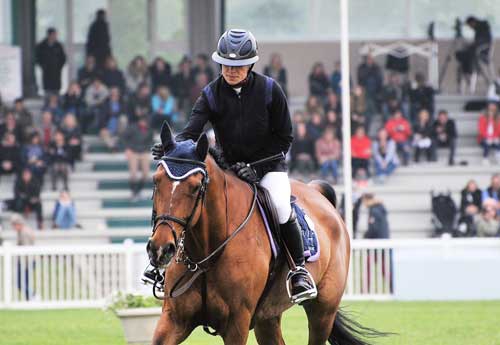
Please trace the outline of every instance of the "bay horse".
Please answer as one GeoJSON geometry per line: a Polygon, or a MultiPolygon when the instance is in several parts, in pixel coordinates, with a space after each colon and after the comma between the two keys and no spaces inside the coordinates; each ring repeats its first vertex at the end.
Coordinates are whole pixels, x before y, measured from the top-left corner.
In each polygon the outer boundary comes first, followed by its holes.
{"type": "MultiPolygon", "coordinates": [[[[202,134],[197,141],[175,142],[169,127],[164,124],[160,135],[166,152],[153,177],[155,189],[153,197],[153,233],[147,247],[151,263],[157,267],[165,267],[165,298],[162,312],[153,337],[153,345],[176,345],[184,341],[198,325],[211,326],[227,345],[246,345],[250,329],[254,327],[256,339],[260,345],[284,345],[280,324],[283,312],[292,306],[286,290],[285,281],[288,269],[282,260],[271,288],[266,290],[272,257],[271,246],[261,214],[255,210],[255,190],[232,173],[222,169],[208,152],[209,147],[206,135],[202,134]],[[193,275],[184,286],[176,290],[178,281],[187,273],[193,275]]],[[[306,184],[291,180],[292,193],[314,223],[320,244],[321,252],[319,260],[306,264],[316,283],[318,290],[318,298],[302,303],[307,315],[309,328],[309,345],[335,344],[340,345],[357,345],[368,344],[361,338],[369,331],[340,313],[339,306],[346,284],[350,255],[350,239],[344,223],[332,200],[325,197],[334,190],[321,183],[306,184]]]]}

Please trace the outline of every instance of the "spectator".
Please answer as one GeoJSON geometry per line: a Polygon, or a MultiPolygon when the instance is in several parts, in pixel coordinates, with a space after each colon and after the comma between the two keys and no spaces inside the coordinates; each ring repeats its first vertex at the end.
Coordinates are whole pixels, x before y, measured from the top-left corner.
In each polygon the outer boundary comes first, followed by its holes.
{"type": "Polygon", "coordinates": [[[84,105],[82,90],[80,86],[77,81],[73,81],[69,84],[67,92],[64,94],[63,101],[63,108],[65,113],[70,113],[75,114],[80,119],[85,109],[85,103],[84,105]]]}
{"type": "MultiPolygon", "coordinates": [[[[34,285],[32,281],[30,283],[29,266],[32,265],[34,269],[34,261],[27,256],[21,256],[17,258],[17,287],[20,292],[24,294],[26,301],[29,301],[32,296],[32,291],[29,289],[34,285]],[[24,292],[22,290],[24,286],[24,292]]],[[[33,246],[35,237],[33,230],[25,224],[24,218],[19,214],[12,214],[10,221],[12,226],[16,232],[17,237],[16,244],[19,246],[33,246]]]]}
{"type": "Polygon", "coordinates": [[[310,95],[307,99],[305,107],[305,109],[308,114],[309,115],[315,112],[322,113],[323,111],[323,107],[321,103],[320,105],[320,101],[318,97],[313,95],[310,95]]]}
{"type": "Polygon", "coordinates": [[[4,118],[4,122],[0,127],[0,137],[4,137],[6,135],[5,134],[9,133],[13,134],[18,142],[22,142],[24,138],[23,135],[23,130],[18,124],[15,117],[14,113],[10,111],[9,111],[5,114],[4,118]]]}
{"type": "Polygon", "coordinates": [[[383,82],[383,75],[381,69],[374,59],[372,55],[368,54],[365,58],[363,63],[359,65],[358,70],[358,84],[364,88],[366,96],[366,107],[367,117],[371,117],[377,112],[379,107],[378,103],[378,99],[380,94],[382,90],[383,82]]]}
{"type": "Polygon", "coordinates": [[[12,227],[16,230],[17,239],[16,244],[19,246],[30,246],[34,245],[35,235],[33,231],[30,227],[26,225],[25,221],[22,215],[16,213],[11,216],[10,220],[12,227]]]}
{"type": "Polygon", "coordinates": [[[351,113],[352,113],[351,117],[354,122],[363,123],[365,126],[365,130],[369,131],[371,120],[366,117],[366,112],[367,108],[366,97],[363,87],[358,85],[354,87],[354,88],[350,98],[351,106],[351,113]],[[353,119],[354,114],[358,116],[353,119]],[[357,117],[364,118],[358,120],[357,117]]]}
{"type": "MultiPolygon", "coordinates": [[[[407,110],[405,105],[406,103],[406,96],[403,88],[400,82],[399,74],[395,73],[391,73],[388,79],[388,83],[383,87],[382,94],[382,110],[384,118],[384,121],[386,121],[394,111],[402,106],[407,110]]],[[[408,116],[407,111],[404,115],[408,116]]]]}
{"type": "Polygon", "coordinates": [[[17,143],[15,135],[11,133],[6,133],[4,136],[0,145],[0,175],[16,174],[20,171],[21,159],[20,161],[21,153],[20,145],[17,143]]]}
{"type": "Polygon", "coordinates": [[[170,91],[167,87],[161,86],[152,98],[151,105],[153,114],[152,123],[153,128],[159,129],[164,121],[166,120],[172,125],[176,124],[177,118],[175,111],[175,102],[173,96],[170,95],[170,91]]]}
{"type": "Polygon", "coordinates": [[[72,168],[74,169],[74,162],[82,159],[82,143],[81,130],[78,125],[77,120],[74,114],[68,113],[65,118],[61,127],[61,131],[63,132],[67,144],[68,152],[69,157],[72,168]]]}
{"type": "Polygon", "coordinates": [[[148,84],[143,83],[139,86],[137,90],[130,98],[128,108],[128,116],[129,122],[136,122],[140,118],[144,117],[149,119],[152,117],[151,98],[151,93],[150,88],[148,84]]]}
{"type": "Polygon", "coordinates": [[[111,39],[105,10],[99,9],[96,13],[96,18],[89,28],[86,45],[86,54],[87,56],[91,55],[95,57],[95,61],[98,69],[104,68],[107,58],[112,55],[111,46],[111,39]]]}
{"type": "Polygon", "coordinates": [[[137,123],[130,125],[123,134],[122,139],[125,149],[125,154],[128,160],[130,176],[130,187],[132,194],[132,200],[137,201],[140,197],[140,193],[146,180],[150,175],[150,148],[153,138],[153,132],[146,118],[140,118],[137,123]],[[138,172],[139,168],[142,173],[142,175],[139,179],[138,172]]]}
{"type": "Polygon", "coordinates": [[[327,97],[325,107],[324,106],[325,112],[326,112],[330,110],[334,110],[336,113],[340,114],[342,110],[340,102],[339,97],[333,90],[329,90],[327,93],[327,97]]]}
{"type": "Polygon", "coordinates": [[[38,132],[34,132],[31,137],[29,144],[25,145],[22,156],[23,164],[24,167],[29,169],[42,184],[43,181],[43,177],[45,173],[47,165],[45,152],[42,146],[41,141],[40,135],[38,132]]]}
{"type": "Polygon", "coordinates": [[[324,68],[324,65],[320,62],[316,62],[313,66],[312,70],[309,76],[309,94],[317,97],[323,105],[324,104],[327,94],[328,89],[331,88],[329,80],[324,68]]]}
{"type": "Polygon", "coordinates": [[[118,68],[117,63],[114,57],[109,56],[106,61],[105,68],[102,75],[103,81],[108,88],[117,87],[119,88],[121,94],[123,94],[126,90],[125,78],[122,71],[118,68]]]}
{"type": "Polygon", "coordinates": [[[341,120],[338,115],[333,109],[327,111],[326,116],[325,122],[326,126],[330,126],[335,129],[334,130],[336,138],[337,138],[342,141],[342,125],[341,120]]]}
{"type": "Polygon", "coordinates": [[[98,119],[102,118],[102,109],[105,102],[109,95],[109,90],[102,82],[99,78],[95,78],[92,83],[87,89],[85,93],[85,102],[87,105],[87,111],[85,112],[85,116],[81,119],[82,131],[86,134],[88,129],[97,127],[97,123],[98,119]]]}
{"type": "Polygon", "coordinates": [[[331,76],[331,86],[333,91],[336,95],[340,95],[341,93],[341,63],[340,61],[336,61],[334,67],[334,69],[331,76]]]}
{"type": "Polygon", "coordinates": [[[435,148],[444,147],[449,147],[449,152],[448,165],[453,166],[455,163],[455,158],[456,144],[457,132],[454,120],[449,119],[447,110],[439,110],[438,117],[433,126],[433,139],[435,148]]]}
{"type": "Polygon", "coordinates": [[[117,148],[116,146],[118,138],[126,123],[126,109],[121,99],[120,90],[117,86],[110,89],[110,94],[104,105],[101,115],[102,115],[99,126],[100,130],[100,135],[108,148],[114,152],[117,148]]]}
{"type": "Polygon", "coordinates": [[[42,70],[42,80],[43,88],[46,94],[58,94],[61,87],[61,71],[66,62],[66,55],[62,46],[57,39],[57,32],[55,28],[49,28],[47,31],[47,37],[36,46],[36,61],[40,66],[42,70]]]}
{"type": "Polygon", "coordinates": [[[61,191],[58,199],[55,205],[52,218],[53,222],[53,228],[64,229],[69,229],[73,228],[77,226],[76,217],[76,208],[74,202],[67,191],[61,191]]]}
{"type": "Polygon", "coordinates": [[[477,184],[474,180],[470,180],[467,184],[465,188],[461,192],[461,197],[460,212],[462,216],[473,216],[478,214],[482,204],[482,193],[477,184]]]}
{"type": "Polygon", "coordinates": [[[434,100],[434,89],[426,84],[425,76],[421,73],[416,73],[415,77],[415,81],[411,88],[409,92],[410,106],[411,106],[410,115],[411,121],[414,122],[416,117],[420,110],[427,109],[432,119],[433,118],[435,109],[434,100]]]}
{"type": "Polygon", "coordinates": [[[360,114],[356,112],[352,112],[351,115],[351,134],[355,134],[354,133],[357,127],[362,126],[365,128],[365,132],[367,127],[366,122],[366,117],[362,114],[360,114]]]}
{"type": "Polygon", "coordinates": [[[53,138],[54,132],[55,134],[56,127],[53,122],[53,116],[51,112],[47,110],[46,110],[42,112],[42,122],[40,131],[41,133],[41,138],[42,144],[44,149],[48,148],[49,145],[53,138]]]}
{"type": "Polygon", "coordinates": [[[149,83],[149,74],[148,67],[147,63],[145,59],[142,55],[137,55],[129,64],[125,75],[126,83],[127,88],[131,94],[135,93],[140,85],[144,83],[149,83]]]}
{"type": "Polygon", "coordinates": [[[52,186],[52,190],[55,191],[57,190],[57,180],[62,180],[64,190],[68,190],[68,176],[71,163],[71,159],[69,150],[67,146],[64,134],[62,131],[59,130],[55,133],[53,142],[50,145],[48,151],[49,167],[51,176],[52,186]]]}
{"type": "Polygon", "coordinates": [[[368,193],[363,195],[362,200],[363,205],[368,209],[368,229],[364,236],[365,239],[386,239],[390,238],[389,224],[387,217],[387,211],[382,202],[376,199],[373,194],[368,193]]]}
{"type": "Polygon", "coordinates": [[[380,128],[377,134],[377,140],[373,144],[373,153],[375,172],[376,177],[378,182],[383,183],[387,177],[388,177],[392,174],[399,164],[399,161],[395,142],[389,137],[387,132],[385,128],[380,128]]]}
{"type": "Polygon", "coordinates": [[[359,126],[355,129],[355,133],[351,140],[351,145],[352,167],[352,173],[354,177],[364,174],[368,177],[370,175],[369,168],[369,162],[372,155],[371,144],[371,140],[366,134],[365,130],[363,126],[359,126]]]}
{"type": "Polygon", "coordinates": [[[100,72],[97,68],[95,58],[93,55],[86,55],[85,62],[84,66],[80,67],[77,74],[77,80],[84,94],[88,86],[90,86],[93,80],[98,77],[101,77],[100,72]]]}
{"type": "Polygon", "coordinates": [[[16,122],[20,127],[22,131],[23,135],[23,139],[27,137],[26,134],[32,130],[33,124],[33,116],[31,112],[25,107],[23,98],[17,98],[14,102],[14,107],[13,112],[16,118],[16,122]]]}
{"type": "Polygon", "coordinates": [[[281,55],[277,53],[272,53],[269,65],[265,66],[263,74],[268,76],[276,80],[281,87],[286,96],[288,96],[287,81],[287,70],[283,66],[281,55]]]}
{"type": "Polygon", "coordinates": [[[386,122],[385,127],[389,136],[396,144],[398,154],[402,156],[403,164],[405,167],[408,163],[410,156],[410,139],[412,134],[412,130],[410,124],[403,116],[401,110],[397,110],[393,115],[393,117],[386,122]]]}
{"type": "Polygon", "coordinates": [[[172,82],[171,71],[171,66],[161,57],[154,58],[155,59],[150,67],[150,72],[152,88],[153,93],[154,91],[155,93],[160,86],[171,87],[172,82]]]}
{"type": "Polygon", "coordinates": [[[195,83],[199,74],[203,73],[205,74],[208,81],[209,82],[213,80],[214,78],[214,72],[212,68],[209,64],[209,59],[207,55],[205,54],[198,54],[195,59],[194,66],[192,70],[192,79],[195,83]]]}
{"type": "Polygon", "coordinates": [[[177,108],[182,118],[183,123],[187,115],[191,111],[189,102],[190,92],[193,82],[191,76],[191,60],[185,55],[179,64],[178,72],[174,75],[173,80],[173,84],[172,93],[175,97],[177,101],[177,108]]]}
{"type": "Polygon", "coordinates": [[[315,146],[316,159],[320,167],[321,174],[323,178],[327,179],[331,176],[333,177],[333,181],[335,184],[338,179],[338,167],[341,155],[341,143],[337,138],[335,134],[335,129],[329,125],[325,130],[320,138],[316,141],[315,146]]]}
{"type": "Polygon", "coordinates": [[[500,160],[500,121],[497,104],[494,102],[489,102],[487,107],[486,114],[481,115],[478,121],[478,143],[482,146],[483,150],[483,164],[489,164],[489,154],[491,149],[495,150],[497,160],[500,160]]]}
{"type": "Polygon", "coordinates": [[[190,94],[190,107],[192,108],[194,105],[196,101],[202,92],[203,88],[209,83],[209,80],[206,73],[201,72],[196,74],[195,81],[194,85],[191,87],[190,94]]]}
{"type": "Polygon", "coordinates": [[[500,224],[496,217],[497,213],[495,207],[489,206],[485,206],[481,211],[481,213],[475,217],[475,228],[477,232],[477,237],[495,237],[499,235],[500,224]]]}
{"type": "Polygon", "coordinates": [[[314,142],[320,138],[322,134],[324,127],[324,122],[322,116],[323,115],[319,112],[316,111],[311,114],[311,117],[310,122],[307,123],[307,129],[308,137],[314,142]]]}
{"type": "Polygon", "coordinates": [[[291,170],[295,171],[295,170],[302,174],[307,174],[312,172],[315,168],[313,154],[314,156],[314,144],[307,132],[307,127],[305,122],[298,122],[296,125],[296,135],[290,152],[291,154],[291,170]]]}
{"type": "Polygon", "coordinates": [[[419,162],[421,153],[424,151],[427,157],[427,161],[431,161],[435,160],[435,150],[433,144],[432,138],[432,134],[433,128],[430,119],[430,114],[426,109],[422,109],[419,113],[417,122],[414,126],[414,130],[413,145],[415,147],[415,151],[414,158],[415,162],[419,162]]]}
{"type": "Polygon", "coordinates": [[[500,194],[500,174],[496,173],[492,175],[491,180],[490,186],[485,189],[482,193],[482,203],[484,203],[489,199],[491,199],[498,203],[500,199],[499,200],[500,194]]]}
{"type": "Polygon", "coordinates": [[[63,109],[60,103],[59,96],[55,94],[51,94],[47,99],[47,101],[45,105],[42,110],[45,111],[49,111],[52,115],[52,119],[55,124],[59,125],[62,120],[64,113],[63,109]]]}
{"type": "Polygon", "coordinates": [[[7,107],[2,98],[1,93],[0,94],[0,123],[1,125],[2,115],[7,111],[7,107]]]}
{"type": "Polygon", "coordinates": [[[17,179],[14,188],[14,196],[13,205],[16,212],[27,214],[30,211],[34,211],[36,215],[38,229],[43,229],[42,206],[40,197],[41,185],[39,181],[28,168],[25,168],[17,179]]]}

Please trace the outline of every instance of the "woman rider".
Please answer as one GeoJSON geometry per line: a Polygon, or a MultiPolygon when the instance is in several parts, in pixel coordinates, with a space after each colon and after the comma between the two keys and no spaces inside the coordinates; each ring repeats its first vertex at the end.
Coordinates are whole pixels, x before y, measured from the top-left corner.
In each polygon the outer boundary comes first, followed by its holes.
{"type": "MultiPolygon", "coordinates": [[[[308,274],[305,268],[304,252],[300,227],[290,204],[291,189],[287,173],[287,166],[284,158],[293,140],[291,119],[285,96],[279,85],[271,79],[251,70],[258,60],[257,43],[252,33],[248,31],[232,29],[227,31],[220,37],[216,51],[212,55],[212,59],[221,66],[222,74],[206,86],[194,106],[187,125],[176,138],[177,142],[190,139],[197,141],[208,121],[213,126],[218,144],[222,150],[225,161],[230,164],[239,177],[251,183],[257,182],[268,190],[278,214],[281,235],[297,267],[291,274],[292,294],[292,301],[301,301],[315,297],[317,292],[314,282],[308,274]],[[245,164],[282,153],[282,159],[253,168],[245,164]]],[[[151,151],[157,160],[164,154],[161,144],[156,144],[151,151]]]]}

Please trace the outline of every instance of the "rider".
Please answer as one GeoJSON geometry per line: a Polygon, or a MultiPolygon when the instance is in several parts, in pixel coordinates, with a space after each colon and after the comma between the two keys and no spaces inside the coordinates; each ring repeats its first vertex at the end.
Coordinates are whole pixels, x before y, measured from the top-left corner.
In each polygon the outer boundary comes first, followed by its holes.
{"type": "MultiPolygon", "coordinates": [[[[225,32],[219,39],[217,49],[212,55],[212,59],[221,66],[221,75],[207,85],[193,107],[188,123],[182,132],[176,137],[177,141],[192,139],[197,140],[208,121],[213,126],[218,144],[221,148],[226,162],[232,164],[232,168],[240,178],[252,183],[258,182],[268,190],[278,213],[281,235],[297,267],[291,274],[292,301],[314,298],[317,290],[314,282],[305,268],[304,251],[300,226],[290,204],[291,189],[287,173],[287,166],[284,158],[293,140],[291,120],[286,98],[280,86],[274,80],[252,71],[254,64],[259,60],[256,39],[250,31],[233,29],[225,32]],[[282,154],[283,158],[254,168],[245,164],[277,154],[282,154]]],[[[157,160],[164,154],[161,144],[156,144],[151,151],[157,160]]]]}

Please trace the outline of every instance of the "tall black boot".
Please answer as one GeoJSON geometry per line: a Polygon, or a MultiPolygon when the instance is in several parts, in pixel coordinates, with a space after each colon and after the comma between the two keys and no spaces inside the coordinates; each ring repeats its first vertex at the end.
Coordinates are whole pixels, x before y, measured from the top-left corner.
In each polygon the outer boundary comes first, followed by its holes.
{"type": "Polygon", "coordinates": [[[294,270],[290,267],[291,271],[289,273],[287,280],[290,279],[291,285],[289,293],[293,303],[300,303],[308,299],[316,298],[317,294],[317,290],[314,281],[308,272],[305,267],[305,263],[303,241],[300,226],[297,220],[295,212],[292,209],[292,213],[287,223],[280,225],[280,232],[285,245],[288,249],[295,264],[297,266],[294,270]]]}

